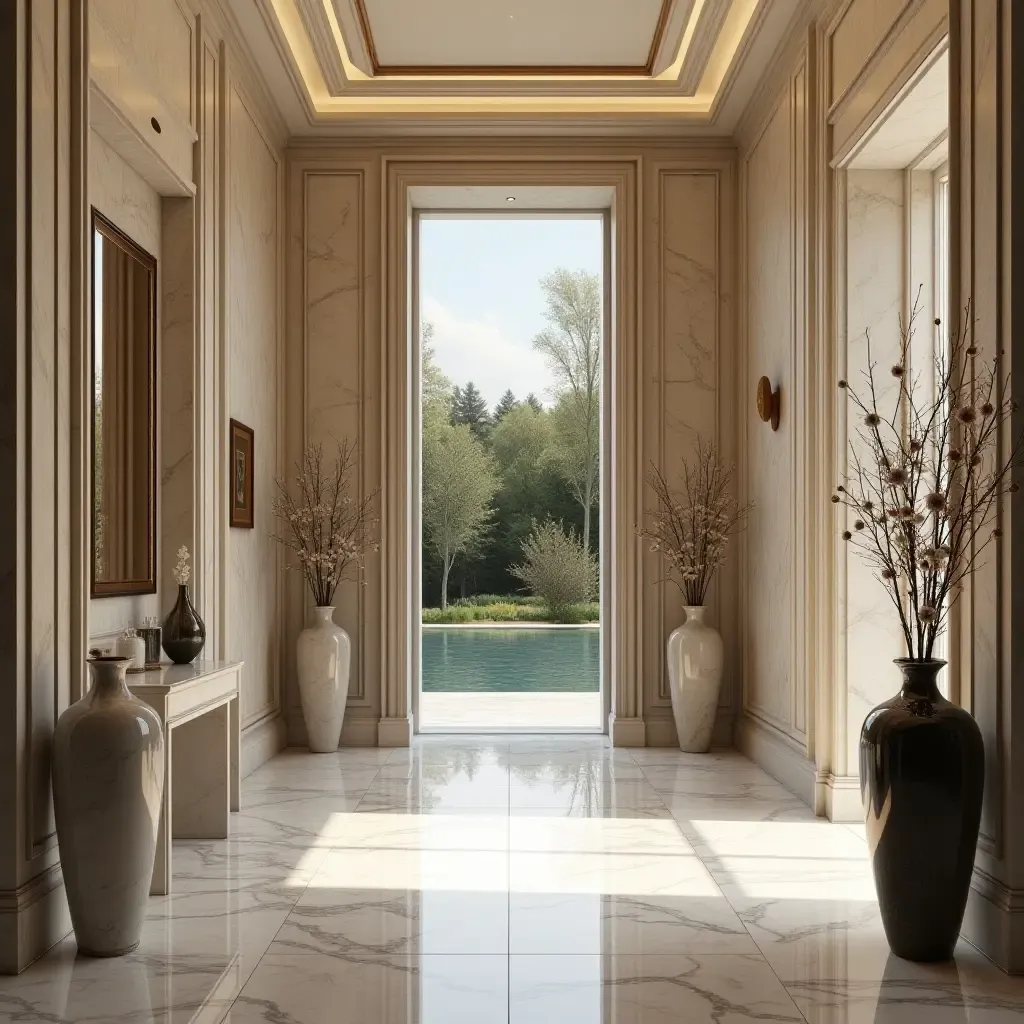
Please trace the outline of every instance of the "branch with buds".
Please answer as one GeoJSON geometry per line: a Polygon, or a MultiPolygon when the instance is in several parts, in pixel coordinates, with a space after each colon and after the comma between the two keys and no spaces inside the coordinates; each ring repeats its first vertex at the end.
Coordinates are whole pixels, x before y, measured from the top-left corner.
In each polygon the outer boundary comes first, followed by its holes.
{"type": "Polygon", "coordinates": [[[877,364],[872,360],[870,333],[867,337],[867,361],[863,387],[858,390],[845,380],[838,381],[861,423],[850,442],[850,470],[830,499],[850,513],[841,538],[858,548],[896,607],[910,658],[932,659],[936,639],[945,630],[950,603],[959,595],[963,580],[977,568],[982,553],[1000,534],[995,522],[1003,495],[1019,490],[1011,472],[1019,463],[1021,437],[1006,450],[1006,435],[1016,404],[1009,395],[1009,374],[1000,377],[998,356],[982,361],[973,339],[973,325],[968,305],[964,325],[935,356],[934,383],[925,390],[920,375],[911,372],[910,359],[918,306],[907,321],[900,317],[900,354],[889,371],[898,386],[890,414],[878,409],[877,364]]]}
{"type": "Polygon", "coordinates": [[[294,554],[296,560],[288,567],[300,570],[318,606],[331,606],[338,583],[345,578],[360,579],[367,551],[377,551],[376,532],[380,521],[372,514],[377,490],[361,500],[352,496],[357,490],[358,457],[355,442],[339,442],[333,466],[325,467],[323,444],[313,444],[307,447],[297,468],[294,494],[290,492],[286,480],[276,480],[278,494],[273,505],[274,516],[284,525],[285,532],[275,538],[294,554]]]}
{"type": "Polygon", "coordinates": [[[697,438],[694,463],[684,462],[682,470],[683,491],[678,495],[671,489],[660,469],[654,467],[647,478],[657,500],[656,508],[647,512],[645,525],[638,528],[638,533],[649,541],[651,551],[658,551],[669,565],[669,577],[680,589],[688,606],[703,606],[712,577],[725,562],[725,548],[730,537],[742,531],[747,516],[754,505],[737,506],[731,495],[733,470],[722,461],[714,445],[697,438]]]}

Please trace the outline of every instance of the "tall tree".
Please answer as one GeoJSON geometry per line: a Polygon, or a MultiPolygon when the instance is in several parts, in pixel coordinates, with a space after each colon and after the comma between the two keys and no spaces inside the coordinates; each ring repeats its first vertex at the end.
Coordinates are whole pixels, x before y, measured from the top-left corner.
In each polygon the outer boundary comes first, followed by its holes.
{"type": "Polygon", "coordinates": [[[422,412],[424,425],[433,420],[448,421],[452,415],[453,392],[452,383],[436,363],[435,351],[431,343],[434,336],[434,324],[425,321],[421,327],[421,378],[422,412]]]}
{"type": "Polygon", "coordinates": [[[600,450],[600,398],[602,301],[599,275],[582,270],[573,272],[560,267],[540,281],[547,303],[546,318],[551,326],[533,339],[534,348],[545,355],[554,378],[558,399],[555,410],[556,462],[582,508],[584,549],[589,550],[591,509],[597,499],[600,450]]]}
{"type": "Polygon", "coordinates": [[[525,399],[525,403],[531,407],[535,412],[539,413],[543,411],[543,405],[534,393],[530,392],[525,399]]]}
{"type": "Polygon", "coordinates": [[[422,516],[425,542],[436,552],[442,568],[441,607],[446,609],[449,576],[456,557],[471,547],[486,532],[493,513],[491,500],[498,487],[498,479],[492,459],[467,424],[453,425],[441,422],[425,425],[423,440],[423,479],[422,516]]]}
{"type": "Polygon", "coordinates": [[[518,404],[514,394],[511,389],[507,389],[500,399],[495,408],[494,413],[494,422],[497,423],[514,408],[518,404]]]}
{"type": "Polygon", "coordinates": [[[452,413],[452,421],[454,425],[466,424],[470,427],[475,437],[480,438],[485,437],[491,425],[486,401],[473,382],[469,381],[463,388],[456,387],[452,413]]]}

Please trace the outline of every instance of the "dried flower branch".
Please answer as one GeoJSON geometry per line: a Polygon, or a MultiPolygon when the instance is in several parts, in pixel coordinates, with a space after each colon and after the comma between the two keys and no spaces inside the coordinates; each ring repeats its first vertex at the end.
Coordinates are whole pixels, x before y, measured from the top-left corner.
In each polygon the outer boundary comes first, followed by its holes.
{"type": "Polygon", "coordinates": [[[173,575],[176,581],[180,585],[186,585],[189,581],[190,577],[189,552],[186,545],[182,545],[177,551],[177,560],[173,575]]]}
{"type": "Polygon", "coordinates": [[[697,439],[695,463],[684,462],[682,473],[683,488],[680,497],[674,493],[660,470],[655,466],[647,478],[657,500],[657,508],[646,513],[647,523],[637,531],[650,542],[650,549],[661,553],[669,566],[669,577],[682,591],[686,605],[702,606],[715,571],[725,562],[725,548],[729,538],[743,530],[752,503],[738,508],[731,494],[733,470],[722,461],[713,443],[697,439]]]}
{"type": "Polygon", "coordinates": [[[372,514],[377,490],[360,500],[351,496],[357,489],[358,460],[356,443],[346,440],[338,444],[334,466],[325,469],[323,444],[312,444],[306,448],[295,479],[297,494],[293,496],[285,480],[276,480],[278,494],[273,505],[274,515],[285,525],[286,533],[275,538],[295,554],[297,560],[289,567],[301,570],[318,606],[331,606],[338,583],[345,578],[361,579],[365,556],[369,550],[377,551],[376,531],[380,521],[372,514]]]}
{"type": "Polygon", "coordinates": [[[925,387],[920,374],[911,372],[910,356],[918,310],[917,303],[907,322],[900,318],[900,356],[890,373],[898,382],[890,416],[880,410],[869,333],[863,394],[844,379],[839,382],[861,424],[850,441],[850,469],[830,499],[849,510],[843,540],[857,547],[883,584],[898,613],[910,658],[931,659],[937,637],[945,630],[950,603],[959,595],[963,580],[978,567],[981,554],[1000,533],[993,525],[1003,495],[1018,490],[1011,471],[1020,463],[1021,437],[1006,450],[1006,431],[1017,404],[1010,398],[1010,375],[1000,376],[998,355],[984,362],[978,360],[969,305],[963,329],[958,329],[935,356],[934,380],[925,387]]]}

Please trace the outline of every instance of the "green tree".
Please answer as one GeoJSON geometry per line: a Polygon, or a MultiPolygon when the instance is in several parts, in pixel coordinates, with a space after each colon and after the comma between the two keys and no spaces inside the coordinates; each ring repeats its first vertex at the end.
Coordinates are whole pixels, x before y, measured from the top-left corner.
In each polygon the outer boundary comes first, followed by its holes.
{"type": "Polygon", "coordinates": [[[512,573],[526,584],[531,593],[544,598],[554,618],[562,618],[572,605],[592,600],[597,594],[599,575],[597,559],[574,534],[565,532],[561,523],[549,521],[535,526],[531,534],[522,544],[524,562],[512,567],[512,573]]]}
{"type": "Polygon", "coordinates": [[[471,380],[463,388],[455,387],[452,411],[452,424],[457,425],[464,424],[469,426],[474,434],[478,439],[486,436],[490,427],[490,419],[486,402],[482,395],[471,380]]]}
{"type": "Polygon", "coordinates": [[[543,406],[539,399],[532,392],[526,396],[525,402],[538,413],[543,411],[543,406]]]}
{"type": "Polygon", "coordinates": [[[423,421],[425,425],[430,421],[436,420],[447,422],[452,416],[453,389],[452,383],[436,363],[435,351],[431,343],[434,336],[434,324],[425,321],[421,328],[421,388],[423,421]]]}
{"type": "Polygon", "coordinates": [[[514,394],[511,389],[507,389],[496,406],[494,412],[494,422],[497,423],[514,408],[518,404],[514,394]]]}
{"type": "Polygon", "coordinates": [[[493,513],[491,501],[499,485],[492,458],[472,432],[468,424],[453,425],[442,422],[435,422],[424,426],[423,443],[423,480],[422,517],[425,542],[436,554],[441,564],[441,608],[447,608],[448,577],[457,556],[473,547],[487,530],[493,513]]]}
{"type": "Polygon", "coordinates": [[[551,326],[533,339],[534,348],[545,355],[554,378],[556,391],[554,460],[581,507],[583,522],[583,545],[589,551],[591,509],[597,499],[600,450],[600,402],[602,302],[599,276],[585,271],[571,271],[561,268],[543,278],[541,284],[547,303],[546,316],[551,326]]]}

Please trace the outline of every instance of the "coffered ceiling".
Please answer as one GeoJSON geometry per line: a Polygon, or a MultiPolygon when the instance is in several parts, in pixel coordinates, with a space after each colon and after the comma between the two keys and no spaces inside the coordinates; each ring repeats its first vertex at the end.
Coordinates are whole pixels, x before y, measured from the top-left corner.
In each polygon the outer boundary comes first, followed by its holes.
{"type": "Polygon", "coordinates": [[[780,44],[810,0],[228,0],[240,31],[296,135],[383,130],[441,130],[472,123],[497,131],[533,124],[553,130],[594,130],[597,122],[687,126],[695,130],[728,131],[780,44]]]}

